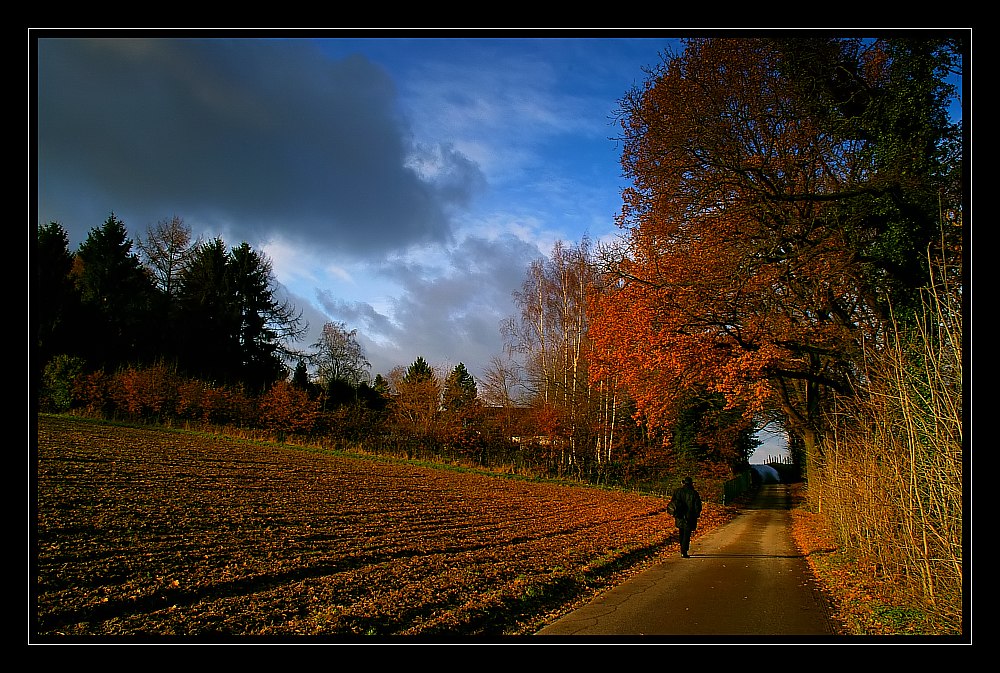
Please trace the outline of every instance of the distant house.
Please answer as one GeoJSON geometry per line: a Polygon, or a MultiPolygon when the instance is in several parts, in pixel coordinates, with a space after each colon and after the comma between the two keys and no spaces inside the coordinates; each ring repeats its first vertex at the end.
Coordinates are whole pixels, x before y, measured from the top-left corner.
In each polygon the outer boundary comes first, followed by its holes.
{"type": "Polygon", "coordinates": [[[528,407],[499,407],[491,406],[483,408],[485,420],[490,426],[500,428],[512,443],[519,444],[534,444],[544,446],[559,446],[566,441],[562,438],[537,433],[537,421],[535,415],[535,409],[528,407]]]}

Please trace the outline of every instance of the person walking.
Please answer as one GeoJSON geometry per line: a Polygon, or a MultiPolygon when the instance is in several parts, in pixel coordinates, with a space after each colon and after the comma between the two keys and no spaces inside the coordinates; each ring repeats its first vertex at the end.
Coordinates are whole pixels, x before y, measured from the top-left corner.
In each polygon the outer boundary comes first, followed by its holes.
{"type": "Polygon", "coordinates": [[[692,532],[696,529],[698,519],[702,509],[702,503],[699,493],[693,486],[693,481],[691,477],[685,477],[682,481],[682,486],[675,490],[666,510],[674,516],[676,526],[679,530],[681,554],[683,558],[689,558],[690,541],[692,532]]]}

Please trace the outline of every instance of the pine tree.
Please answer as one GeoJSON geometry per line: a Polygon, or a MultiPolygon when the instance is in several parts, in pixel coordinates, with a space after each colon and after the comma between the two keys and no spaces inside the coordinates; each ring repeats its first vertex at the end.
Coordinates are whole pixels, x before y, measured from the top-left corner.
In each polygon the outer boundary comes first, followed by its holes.
{"type": "Polygon", "coordinates": [[[478,396],[476,382],[463,363],[459,363],[448,376],[445,381],[443,396],[443,408],[449,412],[458,413],[470,407],[476,403],[478,396]]]}
{"type": "Polygon", "coordinates": [[[37,374],[54,355],[61,353],[74,354],[77,346],[75,333],[80,300],[71,276],[74,260],[69,248],[68,234],[59,223],[51,223],[38,228],[34,259],[32,261],[32,274],[29,281],[30,317],[34,331],[34,370],[37,374]]]}
{"type": "Polygon", "coordinates": [[[81,298],[83,323],[78,326],[78,334],[81,341],[83,354],[92,366],[112,369],[122,364],[149,362],[158,355],[158,342],[155,337],[157,325],[152,309],[155,291],[151,278],[132,249],[132,242],[123,223],[112,213],[101,227],[92,229],[77,251],[74,276],[81,298]]]}

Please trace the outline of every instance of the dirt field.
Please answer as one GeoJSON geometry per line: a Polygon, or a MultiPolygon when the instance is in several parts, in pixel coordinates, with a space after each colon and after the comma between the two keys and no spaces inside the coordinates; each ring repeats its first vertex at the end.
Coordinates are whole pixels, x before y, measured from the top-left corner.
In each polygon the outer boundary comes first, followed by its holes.
{"type": "MultiPolygon", "coordinates": [[[[177,431],[123,428],[82,420],[42,416],[38,421],[33,544],[34,574],[32,642],[178,638],[215,640],[305,636],[338,639],[427,636],[454,639],[526,635],[667,554],[676,554],[676,533],[661,498],[523,481],[363,458],[330,456],[290,448],[177,431]]],[[[699,534],[732,517],[731,510],[708,504],[699,534]]]]}

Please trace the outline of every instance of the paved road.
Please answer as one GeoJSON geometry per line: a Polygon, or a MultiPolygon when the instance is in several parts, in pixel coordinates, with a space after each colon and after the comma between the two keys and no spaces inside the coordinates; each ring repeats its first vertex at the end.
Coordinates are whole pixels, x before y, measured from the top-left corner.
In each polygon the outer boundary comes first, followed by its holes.
{"type": "Polygon", "coordinates": [[[806,562],[791,539],[788,488],[785,484],[764,484],[755,500],[728,524],[692,541],[690,559],[678,558],[664,562],[604,594],[589,604],[537,632],[539,636],[573,637],[600,636],[788,636],[818,640],[835,635],[828,615],[806,562]]]}

